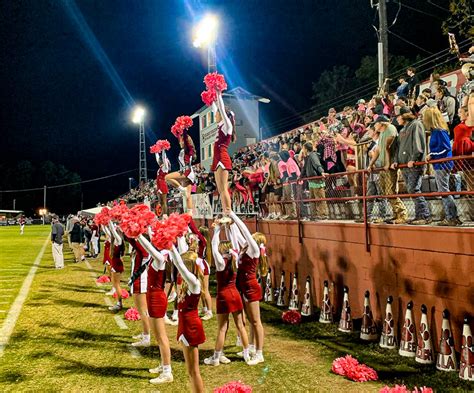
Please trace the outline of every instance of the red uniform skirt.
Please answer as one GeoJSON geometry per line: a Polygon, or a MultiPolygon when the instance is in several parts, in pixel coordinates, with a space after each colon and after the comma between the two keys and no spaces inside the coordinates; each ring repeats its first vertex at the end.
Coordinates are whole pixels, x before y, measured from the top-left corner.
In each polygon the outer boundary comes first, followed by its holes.
{"type": "Polygon", "coordinates": [[[197,346],[205,342],[205,335],[201,319],[199,317],[197,308],[200,300],[200,294],[193,294],[189,295],[186,295],[184,301],[178,302],[178,313],[179,311],[178,323],[177,340],[186,343],[190,346],[197,346]]]}
{"type": "Polygon", "coordinates": [[[245,301],[249,302],[260,301],[262,297],[262,289],[257,280],[256,277],[247,273],[243,273],[241,274],[237,274],[237,279],[236,284],[239,291],[243,297],[245,301]]]}
{"type": "Polygon", "coordinates": [[[232,162],[230,157],[226,146],[218,146],[216,143],[214,146],[214,153],[213,162],[211,167],[211,171],[216,171],[218,167],[220,167],[224,166],[224,169],[230,171],[232,170],[232,162]],[[221,163],[221,165],[218,164],[221,163]]]}
{"type": "Polygon", "coordinates": [[[105,241],[104,244],[103,265],[104,264],[110,265],[111,264],[111,260],[110,253],[111,244],[109,241],[105,241]]]}
{"type": "Polygon", "coordinates": [[[166,314],[168,301],[165,291],[161,289],[149,289],[146,293],[147,304],[148,312],[149,316],[153,318],[164,318],[165,314],[166,314]]]}
{"type": "Polygon", "coordinates": [[[210,272],[210,270],[209,265],[205,259],[199,258],[196,261],[197,264],[203,273],[204,276],[209,276],[210,272]]]}
{"type": "Polygon", "coordinates": [[[228,314],[243,310],[243,306],[242,299],[235,285],[224,288],[218,291],[216,297],[216,310],[217,314],[228,314]]]}
{"type": "Polygon", "coordinates": [[[156,181],[157,189],[159,193],[164,194],[168,194],[169,190],[166,182],[165,179],[166,174],[165,173],[160,171],[157,176],[156,181]]]}
{"type": "Polygon", "coordinates": [[[124,269],[123,261],[122,261],[120,257],[113,257],[111,260],[111,270],[114,272],[119,273],[123,273],[124,269]]]}

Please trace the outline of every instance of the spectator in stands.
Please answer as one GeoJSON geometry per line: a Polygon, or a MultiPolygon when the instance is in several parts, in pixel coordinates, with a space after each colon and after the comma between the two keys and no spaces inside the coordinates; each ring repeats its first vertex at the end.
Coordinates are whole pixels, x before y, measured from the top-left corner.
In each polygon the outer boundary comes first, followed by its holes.
{"type": "MultiPolygon", "coordinates": [[[[397,131],[388,118],[384,116],[379,116],[376,120],[374,125],[375,131],[379,134],[377,146],[373,152],[368,168],[369,172],[374,168],[384,168],[379,173],[380,188],[383,195],[391,196],[397,194],[398,190],[398,170],[389,168],[395,160],[397,141],[397,131]]],[[[390,198],[389,202],[392,208],[393,218],[385,222],[396,224],[404,224],[407,220],[407,209],[399,197],[395,198],[390,198]]],[[[404,107],[400,111],[405,112],[404,107]]],[[[380,223],[380,220],[375,221],[380,223]]]]}
{"type": "Polygon", "coordinates": [[[434,92],[436,91],[438,87],[446,87],[446,82],[440,78],[440,74],[438,73],[434,73],[430,74],[430,89],[433,93],[434,92]]]}
{"type": "Polygon", "coordinates": [[[474,91],[474,64],[469,63],[462,66],[461,70],[466,79],[466,81],[462,86],[457,97],[459,106],[467,106],[467,102],[469,97],[469,94],[474,91]]]}
{"type": "MultiPolygon", "coordinates": [[[[415,162],[425,161],[425,130],[423,124],[408,109],[402,108],[397,118],[398,123],[403,127],[399,133],[398,142],[398,150],[392,168],[395,169],[401,164],[406,164],[407,167],[402,168],[402,172],[409,195],[410,194],[421,194],[422,177],[425,169],[425,165],[414,166],[415,162]]],[[[431,214],[429,210],[427,202],[423,196],[415,197],[415,219],[409,222],[411,225],[425,225],[431,223],[431,214]]]]}
{"type": "MultiPolygon", "coordinates": [[[[448,127],[439,109],[435,107],[431,107],[426,110],[423,115],[423,122],[425,129],[430,131],[431,134],[429,146],[429,154],[426,158],[427,162],[431,159],[439,159],[452,157],[452,154],[448,127]]],[[[450,173],[454,166],[452,160],[447,162],[435,163],[433,165],[438,192],[449,192],[449,185],[450,173]]],[[[445,219],[441,221],[438,225],[445,226],[454,226],[462,224],[459,219],[456,205],[453,196],[451,195],[443,197],[443,204],[445,215],[445,219]]]]}
{"type": "Polygon", "coordinates": [[[445,87],[438,87],[435,91],[435,97],[437,101],[440,110],[443,116],[443,118],[450,128],[454,127],[454,122],[453,124],[454,117],[456,113],[456,102],[455,98],[451,96],[445,87]]]}
{"type": "Polygon", "coordinates": [[[434,98],[432,91],[430,88],[426,88],[422,90],[421,94],[425,96],[426,96],[427,99],[434,98]]]}
{"type": "Polygon", "coordinates": [[[409,67],[407,70],[408,79],[407,81],[408,85],[409,93],[408,97],[414,100],[419,94],[419,79],[417,75],[416,74],[416,69],[413,67],[409,67]]]}
{"type": "MultiPolygon", "coordinates": [[[[295,184],[289,184],[286,182],[296,180],[300,175],[300,170],[298,166],[287,150],[283,150],[279,152],[280,160],[278,164],[283,184],[283,201],[291,201],[295,197],[294,188],[295,184]]],[[[296,219],[296,207],[294,203],[284,203],[283,206],[285,213],[285,218],[292,219],[296,219]]]]}
{"type": "Polygon", "coordinates": [[[266,200],[269,212],[268,219],[279,219],[281,216],[281,211],[279,203],[278,203],[282,195],[282,191],[281,178],[278,166],[279,157],[277,153],[272,153],[269,157],[269,166],[268,175],[264,184],[263,189],[267,197],[266,200]]]}
{"type": "MultiPolygon", "coordinates": [[[[314,149],[311,142],[307,142],[303,145],[302,156],[304,160],[304,165],[300,175],[301,179],[327,175],[322,166],[318,155],[314,149]]],[[[315,199],[326,198],[325,189],[325,183],[324,179],[314,179],[308,181],[308,186],[310,194],[310,199],[315,199]]],[[[310,202],[311,218],[323,220],[327,219],[329,215],[326,201],[310,202]]]]}
{"type": "Polygon", "coordinates": [[[382,100],[382,96],[377,95],[373,97],[374,105],[372,111],[374,115],[383,115],[383,113],[384,105],[382,100]]]}
{"type": "Polygon", "coordinates": [[[396,94],[398,98],[405,97],[407,97],[409,93],[409,86],[407,82],[406,81],[406,77],[402,75],[402,76],[399,77],[399,85],[396,90],[396,94]]]}
{"type": "Polygon", "coordinates": [[[472,155],[474,152],[474,142],[472,138],[473,134],[474,128],[473,126],[469,126],[465,123],[468,117],[468,106],[463,106],[458,111],[461,122],[454,129],[454,140],[452,148],[453,154],[454,156],[472,155]]]}
{"type": "Polygon", "coordinates": [[[428,99],[425,95],[421,94],[417,97],[413,110],[416,114],[419,119],[421,119],[422,116],[424,111],[426,110],[427,106],[426,104],[428,99]]]}

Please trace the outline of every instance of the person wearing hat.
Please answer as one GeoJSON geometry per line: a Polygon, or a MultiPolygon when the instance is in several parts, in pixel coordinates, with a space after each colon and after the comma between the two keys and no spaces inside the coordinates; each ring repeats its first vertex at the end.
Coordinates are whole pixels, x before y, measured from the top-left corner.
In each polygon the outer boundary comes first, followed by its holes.
{"type": "MultiPolygon", "coordinates": [[[[426,144],[425,137],[425,129],[422,122],[417,119],[408,108],[401,108],[400,113],[397,117],[397,122],[403,127],[399,133],[398,142],[398,151],[391,166],[394,170],[401,164],[406,164],[406,167],[402,168],[402,174],[404,178],[408,194],[420,194],[421,190],[422,178],[426,165],[413,165],[417,162],[425,161],[426,144]]],[[[432,223],[431,214],[426,199],[422,196],[415,197],[415,219],[409,223],[415,225],[425,225],[432,223]]]]}
{"type": "Polygon", "coordinates": [[[74,216],[71,220],[72,228],[70,232],[71,244],[75,259],[76,263],[80,262],[83,258],[84,251],[81,245],[83,241],[84,237],[83,230],[78,217],[74,216]]]}
{"type": "Polygon", "coordinates": [[[64,268],[63,245],[63,241],[64,229],[61,223],[60,223],[57,215],[53,215],[52,218],[51,241],[52,241],[52,251],[53,257],[55,264],[56,269],[60,269],[64,268]]]}
{"type": "MultiPolygon", "coordinates": [[[[389,118],[383,115],[377,117],[374,126],[375,132],[379,133],[378,144],[373,152],[371,160],[368,166],[369,172],[374,168],[383,168],[384,170],[379,172],[380,189],[383,195],[396,195],[398,192],[398,171],[395,169],[389,169],[394,160],[396,154],[397,138],[398,133],[394,125],[391,124],[389,118]]],[[[389,198],[389,202],[392,208],[393,218],[386,220],[386,222],[396,224],[404,224],[407,220],[407,210],[400,198],[389,198]]],[[[373,222],[382,222],[383,218],[381,217],[373,222]]]]}

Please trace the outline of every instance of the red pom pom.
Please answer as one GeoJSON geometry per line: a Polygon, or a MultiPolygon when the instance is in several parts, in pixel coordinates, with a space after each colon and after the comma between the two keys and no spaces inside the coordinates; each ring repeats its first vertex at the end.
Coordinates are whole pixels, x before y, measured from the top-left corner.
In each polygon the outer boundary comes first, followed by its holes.
{"type": "Polygon", "coordinates": [[[165,221],[154,221],[151,226],[153,234],[151,240],[155,247],[160,250],[171,249],[177,238],[184,235],[188,232],[188,226],[191,219],[191,216],[187,214],[182,214],[172,213],[165,221]]]}
{"type": "Polygon", "coordinates": [[[136,308],[132,307],[127,310],[124,315],[126,319],[132,321],[136,321],[141,319],[140,315],[137,310],[136,308]]]}
{"type": "Polygon", "coordinates": [[[94,220],[94,222],[98,225],[108,225],[111,219],[110,213],[110,209],[106,207],[103,207],[99,213],[95,215],[94,220]]]}
{"type": "Polygon", "coordinates": [[[137,204],[129,210],[124,214],[122,215],[121,220],[120,227],[123,231],[126,236],[130,238],[135,238],[147,231],[148,226],[152,224],[156,217],[154,213],[144,204],[137,204]]]}
{"type": "Polygon", "coordinates": [[[96,280],[97,283],[107,283],[111,282],[111,281],[110,277],[106,275],[103,275],[99,277],[96,280]]]}
{"type": "Polygon", "coordinates": [[[300,323],[302,318],[300,312],[296,310],[290,310],[282,313],[282,320],[286,323],[294,325],[300,323]]]}
{"type": "Polygon", "coordinates": [[[212,393],[250,393],[253,391],[251,386],[246,385],[244,384],[240,381],[231,381],[220,387],[214,389],[212,393]]]}
{"type": "Polygon", "coordinates": [[[227,90],[227,84],[225,80],[224,75],[223,75],[216,72],[212,73],[208,73],[204,78],[204,82],[207,90],[213,90],[221,92],[225,90],[227,90]]]}
{"type": "Polygon", "coordinates": [[[216,101],[217,97],[215,90],[206,90],[201,93],[201,98],[202,100],[206,106],[210,106],[216,101]]]}
{"type": "Polygon", "coordinates": [[[347,378],[357,382],[375,381],[378,380],[378,376],[375,370],[371,368],[364,364],[359,364],[358,360],[349,355],[344,356],[346,357],[341,357],[334,360],[332,366],[332,371],[336,374],[347,377],[347,378]]]}
{"type": "Polygon", "coordinates": [[[379,393],[433,393],[433,389],[428,387],[422,386],[424,387],[418,388],[419,387],[414,387],[413,392],[404,385],[398,385],[398,384],[393,387],[390,387],[386,385],[385,387],[379,390],[379,393]]]}
{"type": "Polygon", "coordinates": [[[170,144],[168,140],[158,140],[155,144],[150,147],[150,153],[160,153],[164,150],[169,150],[170,148],[170,144]]]}
{"type": "MultiPolygon", "coordinates": [[[[127,290],[126,289],[122,289],[121,294],[122,295],[122,299],[126,299],[130,296],[127,290]]],[[[113,297],[116,298],[117,298],[117,294],[118,293],[114,292],[113,297]]]]}
{"type": "Polygon", "coordinates": [[[176,119],[175,124],[171,127],[171,131],[175,137],[179,138],[184,132],[184,131],[188,129],[193,125],[193,121],[190,116],[181,116],[176,119]]]}
{"type": "Polygon", "coordinates": [[[112,207],[109,212],[111,219],[118,221],[121,221],[123,215],[127,213],[129,209],[128,208],[125,204],[121,202],[120,204],[117,204],[112,207]]]}

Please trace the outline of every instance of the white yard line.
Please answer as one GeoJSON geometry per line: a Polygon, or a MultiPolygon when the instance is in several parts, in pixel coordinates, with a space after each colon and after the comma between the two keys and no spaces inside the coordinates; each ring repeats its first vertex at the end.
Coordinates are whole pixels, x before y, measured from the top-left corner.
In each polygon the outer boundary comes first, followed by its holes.
{"type": "Polygon", "coordinates": [[[125,330],[129,329],[128,328],[124,321],[119,315],[115,315],[114,318],[116,322],[120,329],[125,330]]]}
{"type": "MultiPolygon", "coordinates": [[[[50,240],[50,236],[48,236],[28,273],[28,274],[24,281],[19,293],[15,299],[3,324],[0,330],[0,357],[2,357],[6,346],[15,327],[16,323],[28,294],[35,275],[46,248],[50,240]]],[[[6,296],[12,296],[11,294],[6,296]]]]}

